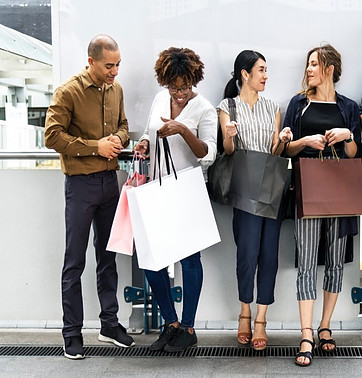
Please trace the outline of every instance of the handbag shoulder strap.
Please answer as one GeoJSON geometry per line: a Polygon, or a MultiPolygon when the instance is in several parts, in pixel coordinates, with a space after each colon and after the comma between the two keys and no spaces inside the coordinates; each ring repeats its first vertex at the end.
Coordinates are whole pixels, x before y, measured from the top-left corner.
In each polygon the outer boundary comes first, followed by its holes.
{"type": "MultiPolygon", "coordinates": [[[[236,103],[234,98],[228,98],[228,102],[230,119],[231,122],[236,122],[236,103]]],[[[242,139],[241,136],[240,132],[238,128],[236,128],[237,132],[237,136],[234,137],[234,141],[235,149],[239,149],[241,143],[242,148],[246,151],[247,151],[242,139]]]]}
{"type": "MultiPolygon", "coordinates": [[[[228,102],[230,121],[232,121],[236,122],[236,103],[234,98],[227,98],[228,102]]],[[[222,131],[220,123],[219,123],[218,127],[217,140],[217,150],[220,155],[224,152],[223,143],[223,138],[222,131]]],[[[238,137],[237,135],[234,139],[234,144],[236,149],[240,149],[240,142],[244,150],[246,150],[245,146],[241,138],[241,136],[239,131],[237,128],[238,137]]]]}
{"type": "Polygon", "coordinates": [[[233,98],[228,98],[228,104],[230,117],[230,121],[232,121],[236,122],[236,106],[235,99],[233,98]]]}
{"type": "MultiPolygon", "coordinates": [[[[224,152],[223,141],[223,137],[222,130],[220,122],[218,122],[217,141],[217,151],[220,155],[221,154],[224,152]]],[[[236,107],[235,100],[232,98],[227,98],[230,118],[231,121],[236,121],[236,107]]]]}

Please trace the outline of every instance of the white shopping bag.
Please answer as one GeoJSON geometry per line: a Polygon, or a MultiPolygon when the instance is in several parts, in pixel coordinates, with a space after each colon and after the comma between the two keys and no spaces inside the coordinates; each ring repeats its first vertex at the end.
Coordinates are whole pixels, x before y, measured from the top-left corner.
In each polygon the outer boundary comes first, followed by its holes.
{"type": "Polygon", "coordinates": [[[148,183],[136,188],[132,188],[127,191],[128,200],[139,268],[157,271],[193,254],[219,242],[220,238],[200,166],[195,168],[188,168],[177,172],[177,180],[173,174],[162,177],[162,184],[157,180],[148,183]]]}

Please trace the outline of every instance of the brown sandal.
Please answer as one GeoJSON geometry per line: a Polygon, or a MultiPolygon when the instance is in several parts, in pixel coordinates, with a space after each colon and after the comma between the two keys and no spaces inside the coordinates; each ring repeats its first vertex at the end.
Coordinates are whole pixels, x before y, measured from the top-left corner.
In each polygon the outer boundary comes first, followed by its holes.
{"type": "MultiPolygon", "coordinates": [[[[268,339],[267,337],[255,337],[257,338],[252,338],[251,342],[252,342],[254,350],[261,351],[265,349],[266,349],[267,345],[268,339]],[[257,343],[261,343],[259,342],[266,343],[262,346],[256,346],[257,343]]],[[[267,323],[266,321],[259,321],[255,320],[254,323],[254,335],[255,333],[255,324],[260,324],[264,325],[265,328],[267,323]]]]}
{"type": "MultiPolygon", "coordinates": [[[[240,328],[238,326],[238,342],[243,345],[248,345],[250,342],[252,336],[251,325],[251,316],[245,316],[239,315],[239,319],[238,317],[239,323],[241,319],[248,319],[249,321],[249,331],[245,332],[246,331],[239,331],[240,328]]],[[[239,324],[240,326],[240,323],[239,324]]]]}

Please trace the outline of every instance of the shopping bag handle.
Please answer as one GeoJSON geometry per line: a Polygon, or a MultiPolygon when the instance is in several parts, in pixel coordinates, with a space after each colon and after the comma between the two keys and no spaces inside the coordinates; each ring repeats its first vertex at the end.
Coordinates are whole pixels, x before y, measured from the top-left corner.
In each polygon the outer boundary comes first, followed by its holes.
{"type": "MultiPolygon", "coordinates": [[[[278,141],[277,145],[275,149],[275,151],[277,151],[282,141],[280,140],[282,139],[278,139],[278,141]]],[[[285,148],[288,149],[291,141],[291,139],[289,139],[287,143],[285,148]]],[[[274,153],[272,153],[272,155],[277,155],[274,153]]]]}
{"type": "Polygon", "coordinates": [[[126,183],[134,182],[135,179],[136,185],[137,186],[139,185],[139,181],[141,176],[144,176],[144,173],[143,160],[140,159],[138,154],[135,151],[132,158],[130,167],[128,172],[127,177],[126,183]],[[138,163],[138,167],[136,167],[136,166],[137,161],[138,163]],[[134,172],[133,173],[133,174],[130,173],[134,172]]]}
{"type": "Polygon", "coordinates": [[[170,164],[171,162],[172,170],[173,172],[176,179],[177,179],[177,175],[176,171],[171,154],[169,143],[166,137],[164,138],[163,139],[163,143],[165,160],[167,172],[169,175],[171,172],[170,168],[170,164]]]}
{"type": "MultiPolygon", "coordinates": [[[[170,165],[171,162],[172,170],[173,171],[176,181],[177,179],[177,175],[175,167],[173,161],[168,141],[166,137],[164,137],[163,139],[162,137],[163,142],[164,154],[167,172],[168,176],[171,172],[170,165]]],[[[156,170],[158,166],[159,179],[160,185],[162,185],[161,170],[161,157],[160,142],[160,138],[157,130],[156,140],[155,153],[155,161],[154,168],[153,177],[156,177],[156,170]]]]}
{"type": "MultiPolygon", "coordinates": [[[[332,145],[331,148],[332,154],[332,158],[337,160],[338,162],[340,159],[335,149],[334,145],[332,145]]],[[[322,162],[324,160],[323,153],[323,151],[319,150],[319,158],[322,162]]]]}
{"type": "MultiPolygon", "coordinates": [[[[138,156],[137,152],[134,152],[131,162],[129,172],[128,170],[127,181],[130,179],[131,179],[131,173],[133,170],[133,177],[137,171],[138,173],[138,170],[136,170],[136,162],[140,162],[140,160],[138,156]]],[[[141,174],[143,174],[143,163],[141,166],[140,172],[141,170],[141,174]]]]}
{"type": "MultiPolygon", "coordinates": [[[[136,170],[136,162],[140,163],[141,161],[137,152],[135,151],[132,158],[131,163],[131,168],[132,166],[134,173],[136,170]]],[[[140,166],[140,171],[139,173],[143,175],[144,171],[143,164],[139,165],[138,163],[139,168],[140,166]]],[[[130,178],[131,170],[129,170],[128,177],[129,178],[130,178]]]]}

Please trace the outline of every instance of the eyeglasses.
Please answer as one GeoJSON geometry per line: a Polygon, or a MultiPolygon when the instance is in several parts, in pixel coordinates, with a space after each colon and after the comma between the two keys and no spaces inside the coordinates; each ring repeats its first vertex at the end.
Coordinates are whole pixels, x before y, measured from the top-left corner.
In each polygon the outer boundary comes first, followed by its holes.
{"type": "Polygon", "coordinates": [[[191,88],[191,85],[190,87],[184,86],[183,86],[180,88],[177,87],[173,85],[172,85],[168,86],[168,88],[169,92],[174,94],[178,92],[179,91],[184,94],[188,93],[191,88]]]}

